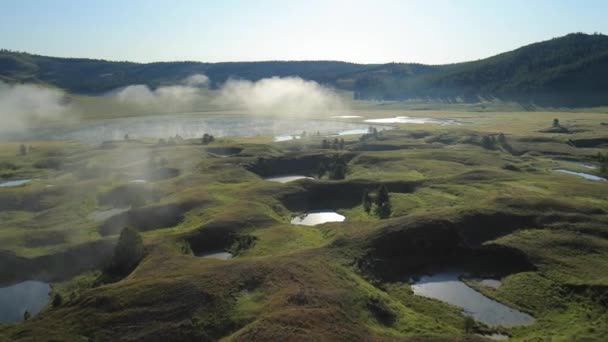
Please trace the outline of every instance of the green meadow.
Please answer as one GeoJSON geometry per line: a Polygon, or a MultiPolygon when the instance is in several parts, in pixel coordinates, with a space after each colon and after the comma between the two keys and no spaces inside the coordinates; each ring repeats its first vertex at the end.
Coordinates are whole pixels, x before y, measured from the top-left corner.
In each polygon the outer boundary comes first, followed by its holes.
{"type": "MultiPolygon", "coordinates": [[[[248,138],[222,137],[204,146],[198,138],[160,145],[155,139],[130,139],[89,146],[75,141],[6,141],[0,143],[0,180],[32,179],[19,187],[0,187],[0,284],[11,284],[27,280],[42,280],[52,283],[51,297],[61,295],[62,303],[48,304],[40,313],[22,322],[0,324],[0,341],[195,340],[253,341],[266,340],[482,341],[492,332],[509,336],[512,341],[602,341],[608,334],[608,181],[595,181],[554,170],[563,169],[608,177],[597,154],[608,155],[608,114],[601,107],[578,112],[556,108],[526,108],[510,103],[454,104],[355,101],[348,113],[369,119],[402,116],[455,119],[461,124],[389,124],[393,129],[363,136],[347,135],[342,149],[322,148],[323,137],[310,136],[294,141],[272,142],[270,135],[248,138]],[[412,293],[412,279],[442,269],[460,269],[470,274],[463,281],[488,297],[534,317],[533,324],[513,327],[490,326],[478,321],[470,324],[460,308],[412,293]],[[111,280],[103,277],[122,228],[135,228],[143,238],[144,256],[132,272],[111,280]],[[345,221],[311,226],[291,225],[292,217],[323,208],[345,215],[345,221]],[[365,210],[362,198],[367,191],[374,200],[381,185],[389,191],[391,210],[387,219],[365,210]],[[327,172],[319,179],[319,169],[340,159],[346,166],[344,179],[332,179],[327,172]],[[299,174],[313,177],[283,184],[263,179],[281,174],[299,174]],[[474,279],[487,276],[502,280],[498,289],[484,287],[474,279]],[[231,252],[233,259],[219,260],[199,256],[216,250],[231,252]],[[554,117],[567,133],[551,131],[554,117]],[[19,150],[21,144],[32,147],[22,156],[19,150]]],[[[86,120],[95,120],[111,111],[113,116],[139,115],[128,108],[103,108],[102,100],[84,96],[73,100],[87,109],[86,120]]],[[[222,113],[211,108],[205,113],[222,113]]]]}

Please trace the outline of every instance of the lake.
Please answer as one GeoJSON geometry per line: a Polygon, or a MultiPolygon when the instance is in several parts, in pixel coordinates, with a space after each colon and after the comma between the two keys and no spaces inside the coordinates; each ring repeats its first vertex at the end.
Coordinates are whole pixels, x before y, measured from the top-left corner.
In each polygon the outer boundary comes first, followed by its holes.
{"type": "Polygon", "coordinates": [[[454,119],[446,118],[429,118],[421,117],[399,116],[394,117],[373,119],[368,119],[363,121],[369,123],[392,124],[396,123],[407,124],[409,123],[414,124],[430,124],[453,125],[458,125],[462,123],[454,119]]]}
{"type": "Polygon", "coordinates": [[[459,279],[460,273],[454,272],[445,272],[427,276],[423,276],[411,286],[413,292],[417,295],[436,299],[453,305],[462,308],[466,314],[483,323],[494,326],[513,326],[531,324],[534,322],[534,318],[526,313],[516,310],[489,298],[471,288],[459,279]]]}
{"type": "Polygon", "coordinates": [[[23,315],[26,310],[33,315],[37,314],[49,301],[50,284],[38,281],[27,281],[5,287],[0,287],[0,322],[17,322],[23,320],[23,315]]]}
{"type": "Polygon", "coordinates": [[[233,254],[222,250],[215,250],[217,251],[212,251],[197,255],[199,257],[215,259],[220,260],[228,260],[233,258],[233,254]]]}
{"type": "Polygon", "coordinates": [[[205,115],[198,113],[187,113],[170,115],[122,118],[88,122],[66,127],[40,128],[30,131],[29,136],[37,139],[72,140],[95,144],[110,140],[122,140],[127,133],[131,139],[144,137],[160,139],[179,135],[183,138],[199,138],[205,133],[220,137],[230,136],[249,137],[264,135],[270,135],[275,136],[275,141],[291,140],[299,136],[305,131],[309,134],[334,135],[347,131],[367,129],[368,124],[314,119],[281,119],[277,117],[270,117],[247,115],[205,115]]]}

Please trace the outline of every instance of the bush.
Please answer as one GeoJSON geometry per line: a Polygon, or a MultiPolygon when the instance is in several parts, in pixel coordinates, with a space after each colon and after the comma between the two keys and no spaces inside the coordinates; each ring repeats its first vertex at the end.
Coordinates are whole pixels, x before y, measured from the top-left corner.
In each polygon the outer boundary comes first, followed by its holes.
{"type": "Polygon", "coordinates": [[[63,304],[63,300],[62,296],[58,293],[56,293],[53,298],[52,303],[51,303],[53,307],[58,307],[62,305],[63,304]]]}
{"type": "Polygon", "coordinates": [[[385,325],[392,325],[396,319],[396,315],[390,307],[381,299],[377,297],[370,297],[367,302],[367,306],[368,310],[372,313],[379,322],[385,325]]]}

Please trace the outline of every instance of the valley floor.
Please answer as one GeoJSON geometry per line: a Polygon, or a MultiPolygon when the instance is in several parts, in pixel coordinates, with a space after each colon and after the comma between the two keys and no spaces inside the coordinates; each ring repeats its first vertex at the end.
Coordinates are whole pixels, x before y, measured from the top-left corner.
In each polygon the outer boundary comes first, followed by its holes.
{"type": "Polygon", "coordinates": [[[59,293],[63,302],[48,305],[38,314],[21,323],[0,323],[0,341],[79,340],[332,340],[475,341],[496,332],[516,340],[603,340],[608,334],[608,181],[592,180],[555,170],[567,170],[607,178],[604,160],[597,157],[608,153],[608,114],[559,112],[442,112],[401,109],[358,108],[353,114],[370,118],[413,116],[457,119],[461,125],[393,124],[394,129],[358,136],[345,136],[344,146],[322,146],[324,137],[311,135],[298,140],[273,143],[271,137],[222,138],[203,146],[198,138],[160,145],[156,140],[124,140],[92,146],[66,141],[0,142],[0,183],[10,180],[31,180],[21,185],[0,187],[0,285],[39,279],[52,284],[52,298],[59,293]],[[468,274],[464,281],[488,297],[534,317],[532,324],[508,327],[471,323],[458,307],[413,294],[412,283],[422,275],[455,269],[468,274]],[[111,258],[118,235],[126,225],[142,233],[146,254],[135,270],[121,279],[104,280],[101,271],[111,258]],[[317,210],[332,210],[346,217],[345,221],[309,226],[290,224],[294,216],[317,210]],[[374,201],[382,185],[388,190],[391,206],[390,217],[380,219],[374,203],[368,214],[361,201],[367,191],[374,201]],[[264,180],[281,174],[312,177],[285,183],[264,180]],[[474,279],[485,277],[501,279],[499,288],[483,286],[474,279]],[[228,260],[200,257],[219,250],[235,256],[228,260]],[[569,133],[550,131],[554,117],[569,133]],[[344,179],[340,179],[337,164],[345,166],[344,179]],[[33,147],[19,156],[20,144],[33,147]]]}

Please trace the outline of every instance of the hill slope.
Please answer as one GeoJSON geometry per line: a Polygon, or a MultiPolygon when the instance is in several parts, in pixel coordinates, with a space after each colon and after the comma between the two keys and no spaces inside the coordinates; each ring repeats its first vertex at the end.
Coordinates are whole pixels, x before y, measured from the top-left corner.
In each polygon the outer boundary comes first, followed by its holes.
{"type": "Polygon", "coordinates": [[[132,84],[146,84],[153,87],[165,84],[172,84],[189,75],[196,73],[205,73],[215,88],[231,77],[253,80],[275,76],[296,76],[355,92],[355,98],[398,100],[425,98],[453,101],[476,101],[482,98],[495,98],[548,105],[585,106],[608,104],[608,99],[605,95],[608,90],[608,35],[588,35],[579,33],[525,46],[516,50],[481,60],[463,63],[435,66],[416,64],[393,63],[380,65],[366,65],[332,61],[281,61],[220,63],[172,62],[142,64],[127,62],[113,62],[101,60],[57,58],[18,53],[4,50],[0,51],[0,80],[11,82],[40,82],[50,84],[77,93],[97,93],[132,84]]]}

